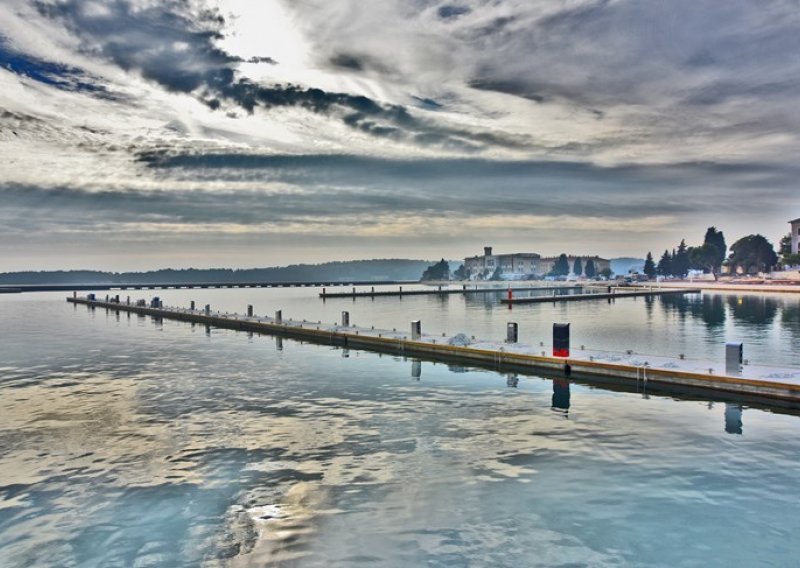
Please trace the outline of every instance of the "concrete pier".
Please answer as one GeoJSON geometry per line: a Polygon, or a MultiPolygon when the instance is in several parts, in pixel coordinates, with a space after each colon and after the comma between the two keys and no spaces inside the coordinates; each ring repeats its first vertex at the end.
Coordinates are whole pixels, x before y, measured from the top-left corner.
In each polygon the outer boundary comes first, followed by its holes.
{"type": "Polygon", "coordinates": [[[504,304],[510,304],[514,305],[521,304],[543,303],[577,301],[612,299],[619,299],[633,297],[650,297],[668,295],[680,295],[701,293],[700,289],[659,289],[627,291],[631,288],[614,288],[611,292],[557,295],[549,296],[504,298],[499,301],[504,304]]]}
{"type": "Polygon", "coordinates": [[[693,361],[681,358],[644,355],[630,351],[625,354],[581,349],[572,351],[569,357],[547,356],[541,345],[497,341],[473,340],[465,345],[459,340],[463,335],[451,337],[422,334],[414,340],[408,332],[389,331],[357,326],[343,326],[283,320],[281,312],[276,312],[277,318],[222,314],[214,312],[175,307],[148,307],[147,302],[138,302],[134,305],[119,304],[94,299],[90,297],[68,297],[68,302],[87,306],[92,309],[103,308],[159,318],[196,323],[206,326],[266,334],[319,343],[454,363],[467,363],[504,372],[534,373],[552,377],[567,377],[629,385],[646,389],[662,387],[682,390],[727,393],[785,406],[800,407],[800,369],[746,365],[738,376],[725,375],[724,344],[720,346],[719,360],[713,361],[693,361]]]}
{"type": "MultiPolygon", "coordinates": [[[[454,289],[442,289],[441,285],[437,289],[414,290],[403,290],[402,286],[395,290],[384,290],[375,292],[374,287],[369,291],[357,292],[355,288],[350,292],[328,292],[324,287],[319,297],[323,299],[348,298],[397,297],[421,295],[448,295],[457,294],[461,295],[476,294],[499,293],[506,294],[509,289],[507,285],[499,287],[476,286],[470,289],[465,285],[460,288],[454,289]]],[[[583,286],[559,286],[515,287],[511,288],[514,292],[541,291],[552,291],[556,292],[560,290],[571,291],[583,290],[583,286]]]]}

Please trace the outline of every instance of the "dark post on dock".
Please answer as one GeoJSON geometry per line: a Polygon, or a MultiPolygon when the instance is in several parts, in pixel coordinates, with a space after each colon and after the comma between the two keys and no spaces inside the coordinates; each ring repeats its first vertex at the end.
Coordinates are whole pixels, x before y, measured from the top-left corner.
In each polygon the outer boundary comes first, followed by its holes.
{"type": "Polygon", "coordinates": [[[569,357],[570,353],[570,323],[553,323],[553,357],[569,357]]]}

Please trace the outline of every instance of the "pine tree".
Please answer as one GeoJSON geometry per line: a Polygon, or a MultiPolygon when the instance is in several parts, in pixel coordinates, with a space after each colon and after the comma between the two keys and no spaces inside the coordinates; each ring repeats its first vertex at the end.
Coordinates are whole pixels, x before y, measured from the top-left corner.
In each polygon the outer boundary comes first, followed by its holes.
{"type": "Polygon", "coordinates": [[[682,278],[688,274],[689,266],[689,258],[687,245],[685,243],[685,239],[682,239],[678,247],[677,252],[673,253],[673,259],[672,266],[674,275],[682,278]]]}
{"type": "Polygon", "coordinates": [[[716,276],[720,271],[722,263],[725,259],[727,250],[727,247],[723,233],[712,226],[708,228],[704,238],[704,245],[708,245],[714,247],[715,251],[708,251],[707,255],[711,255],[706,259],[711,261],[711,272],[716,276]]]}
{"type": "Polygon", "coordinates": [[[587,278],[594,278],[596,275],[596,269],[593,259],[589,258],[586,263],[585,270],[585,274],[587,278]]]}
{"type": "Polygon", "coordinates": [[[653,258],[652,253],[648,251],[644,265],[643,272],[650,278],[654,278],[656,275],[656,269],[653,258]]]}
{"type": "Polygon", "coordinates": [[[573,267],[573,271],[571,272],[577,276],[579,276],[583,274],[583,269],[582,262],[580,257],[576,257],[573,267]]]}
{"type": "Polygon", "coordinates": [[[670,276],[673,274],[672,267],[672,257],[667,249],[665,250],[658,264],[657,269],[657,273],[662,276],[670,276]]]}
{"type": "Polygon", "coordinates": [[[568,259],[566,255],[562,253],[556,261],[552,270],[552,274],[558,276],[565,276],[569,274],[569,268],[570,270],[568,259]]]}

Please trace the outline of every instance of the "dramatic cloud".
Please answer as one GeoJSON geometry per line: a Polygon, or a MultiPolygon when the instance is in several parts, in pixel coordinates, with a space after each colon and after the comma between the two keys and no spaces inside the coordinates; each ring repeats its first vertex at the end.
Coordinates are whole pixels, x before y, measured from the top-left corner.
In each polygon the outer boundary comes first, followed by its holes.
{"type": "Polygon", "coordinates": [[[179,263],[200,242],[211,264],[235,264],[262,250],[260,263],[365,256],[461,256],[485,244],[549,253],[578,249],[609,256],[659,250],[683,236],[698,239],[711,223],[735,236],[753,230],[777,239],[785,230],[784,217],[800,216],[796,156],[800,150],[800,58],[800,14],[794,1],[732,2],[573,0],[558,3],[526,0],[251,1],[247,0],[8,0],[0,6],[0,247],[7,270],[28,262],[82,264],[88,258],[107,260],[125,240],[144,248],[162,244],[158,257],[142,255],[135,264],[179,263]]]}

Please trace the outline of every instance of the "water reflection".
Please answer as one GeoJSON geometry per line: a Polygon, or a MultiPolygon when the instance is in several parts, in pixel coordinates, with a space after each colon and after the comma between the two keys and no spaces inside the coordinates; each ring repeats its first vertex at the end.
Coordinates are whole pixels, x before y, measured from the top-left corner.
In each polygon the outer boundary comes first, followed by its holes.
{"type": "Polygon", "coordinates": [[[553,390],[551,408],[555,410],[563,411],[563,415],[567,416],[570,405],[570,384],[568,380],[564,379],[554,379],[552,386],[553,390]]]}
{"type": "Polygon", "coordinates": [[[735,434],[740,435],[743,433],[742,412],[743,408],[741,405],[733,403],[725,403],[725,432],[729,434],[735,434]]]}
{"type": "Polygon", "coordinates": [[[731,314],[734,319],[750,325],[767,326],[771,324],[775,318],[779,308],[779,301],[773,298],[761,296],[743,296],[741,297],[731,296],[727,298],[727,303],[731,314]]]}
{"type": "Polygon", "coordinates": [[[671,312],[677,314],[682,320],[689,316],[703,321],[709,329],[715,329],[724,327],[725,323],[725,305],[723,296],[717,295],[704,294],[698,297],[697,295],[677,296],[661,296],[661,305],[667,313],[671,312]]]}

